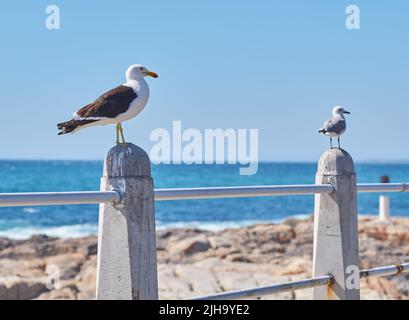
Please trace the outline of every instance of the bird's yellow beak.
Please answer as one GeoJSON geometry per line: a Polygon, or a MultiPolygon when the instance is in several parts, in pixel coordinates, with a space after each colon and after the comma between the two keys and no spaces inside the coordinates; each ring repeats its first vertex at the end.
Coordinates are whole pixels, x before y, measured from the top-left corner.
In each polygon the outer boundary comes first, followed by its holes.
{"type": "Polygon", "coordinates": [[[155,72],[147,71],[143,73],[147,76],[149,76],[154,78],[158,78],[158,76],[155,72]]]}

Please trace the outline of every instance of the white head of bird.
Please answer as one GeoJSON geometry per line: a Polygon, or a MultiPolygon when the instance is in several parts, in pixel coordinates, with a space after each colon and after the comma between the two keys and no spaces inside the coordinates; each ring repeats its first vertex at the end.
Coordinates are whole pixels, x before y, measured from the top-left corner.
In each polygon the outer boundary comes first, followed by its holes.
{"type": "Polygon", "coordinates": [[[126,78],[127,82],[132,81],[132,80],[137,81],[147,76],[154,77],[152,78],[157,78],[158,76],[157,74],[148,70],[145,66],[137,64],[134,64],[129,67],[126,72],[126,78]]]}
{"type": "Polygon", "coordinates": [[[344,118],[344,114],[349,114],[351,113],[347,111],[342,107],[340,106],[336,106],[334,107],[332,112],[334,117],[340,117],[344,118]]]}

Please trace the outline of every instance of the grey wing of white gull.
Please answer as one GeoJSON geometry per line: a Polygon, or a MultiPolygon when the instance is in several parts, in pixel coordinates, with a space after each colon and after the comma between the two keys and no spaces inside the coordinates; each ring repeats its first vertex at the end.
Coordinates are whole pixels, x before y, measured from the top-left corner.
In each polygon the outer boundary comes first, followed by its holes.
{"type": "Polygon", "coordinates": [[[325,133],[340,135],[344,133],[346,129],[346,123],[345,119],[339,118],[331,118],[331,119],[325,122],[323,128],[324,131],[325,129],[325,133]]]}

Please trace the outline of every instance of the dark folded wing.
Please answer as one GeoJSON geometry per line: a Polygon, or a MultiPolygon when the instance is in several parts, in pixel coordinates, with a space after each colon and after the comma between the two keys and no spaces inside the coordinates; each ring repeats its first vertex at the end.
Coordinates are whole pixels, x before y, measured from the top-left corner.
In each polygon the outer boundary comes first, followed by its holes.
{"type": "Polygon", "coordinates": [[[127,111],[131,103],[138,96],[131,87],[121,85],[105,93],[98,98],[92,103],[80,109],[76,114],[76,116],[82,119],[114,118],[123,113],[127,111]]]}
{"type": "Polygon", "coordinates": [[[332,133],[340,134],[344,132],[346,128],[346,121],[343,119],[338,118],[335,118],[328,120],[324,125],[323,129],[327,132],[332,133]]]}

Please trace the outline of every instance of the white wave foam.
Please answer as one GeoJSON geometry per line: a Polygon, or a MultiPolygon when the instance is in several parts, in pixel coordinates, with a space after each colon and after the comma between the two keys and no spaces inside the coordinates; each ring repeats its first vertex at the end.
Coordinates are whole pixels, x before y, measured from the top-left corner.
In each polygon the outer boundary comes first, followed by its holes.
{"type": "Polygon", "coordinates": [[[97,225],[89,224],[83,224],[79,225],[71,225],[51,227],[16,227],[5,230],[0,231],[0,236],[7,237],[13,239],[27,239],[33,235],[44,234],[52,237],[67,238],[74,238],[97,234],[97,225]]]}
{"type": "Polygon", "coordinates": [[[40,212],[40,209],[36,208],[26,207],[28,208],[23,208],[22,211],[26,213],[36,213],[40,212]]]}
{"type": "MultiPolygon", "coordinates": [[[[0,236],[7,237],[13,239],[27,239],[34,235],[44,234],[51,237],[68,238],[77,238],[92,235],[96,235],[98,229],[97,224],[79,224],[75,225],[70,225],[50,227],[15,227],[0,231],[0,236]]],[[[244,227],[256,224],[276,223],[280,223],[291,217],[302,219],[309,217],[309,215],[296,215],[279,219],[267,220],[255,220],[233,221],[216,221],[212,222],[208,221],[201,221],[165,222],[157,221],[156,225],[157,229],[174,228],[195,228],[210,231],[218,231],[230,228],[237,228],[244,227]]]]}
{"type": "Polygon", "coordinates": [[[290,216],[278,219],[266,220],[254,220],[232,221],[217,221],[213,222],[205,221],[193,221],[173,222],[169,223],[169,222],[164,223],[158,220],[156,224],[157,229],[174,228],[193,228],[210,231],[219,231],[230,228],[239,228],[257,224],[277,223],[281,223],[289,218],[307,219],[310,215],[306,214],[303,215],[298,215],[290,216]]]}

